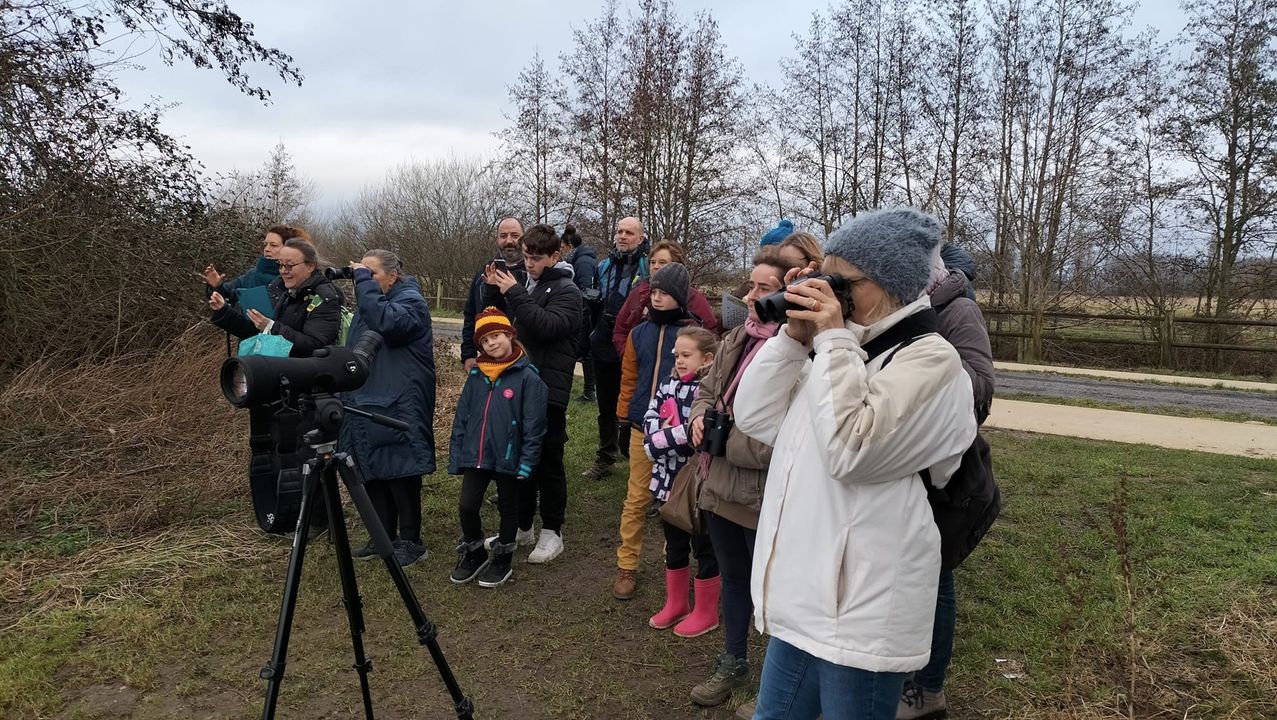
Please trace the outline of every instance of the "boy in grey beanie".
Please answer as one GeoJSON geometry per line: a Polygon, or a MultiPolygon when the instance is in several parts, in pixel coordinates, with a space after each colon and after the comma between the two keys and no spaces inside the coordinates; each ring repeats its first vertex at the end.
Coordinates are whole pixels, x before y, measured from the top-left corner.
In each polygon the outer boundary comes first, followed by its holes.
{"type": "Polygon", "coordinates": [[[680,308],[686,309],[690,287],[690,274],[686,267],[680,263],[674,262],[666,265],[659,269],[650,279],[650,289],[655,290],[660,290],[670,295],[678,304],[680,308]]]}
{"type": "Polygon", "coordinates": [[[828,237],[825,246],[826,254],[836,255],[857,267],[900,304],[906,305],[918,299],[925,291],[930,277],[933,251],[941,243],[942,231],[940,222],[931,216],[909,207],[892,207],[863,213],[845,223],[828,237]]]}

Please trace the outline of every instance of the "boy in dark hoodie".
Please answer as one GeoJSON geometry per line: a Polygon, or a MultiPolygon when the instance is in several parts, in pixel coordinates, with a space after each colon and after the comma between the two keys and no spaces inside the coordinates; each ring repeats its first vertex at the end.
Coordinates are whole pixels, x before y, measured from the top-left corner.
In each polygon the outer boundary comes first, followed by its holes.
{"type": "Polygon", "coordinates": [[[546,424],[547,389],[518,341],[509,319],[495,307],[488,307],[475,320],[474,341],[480,352],[476,368],[471,370],[458,402],[450,445],[449,474],[463,475],[459,507],[462,536],[458,548],[460,559],[450,578],[454,583],[464,584],[477,577],[480,587],[497,587],[512,578],[512,561],[518,524],[518,494],[520,484],[527,482],[539,461],[546,424]],[[497,482],[500,530],[491,554],[485,549],[480,510],[489,482],[497,482]]]}

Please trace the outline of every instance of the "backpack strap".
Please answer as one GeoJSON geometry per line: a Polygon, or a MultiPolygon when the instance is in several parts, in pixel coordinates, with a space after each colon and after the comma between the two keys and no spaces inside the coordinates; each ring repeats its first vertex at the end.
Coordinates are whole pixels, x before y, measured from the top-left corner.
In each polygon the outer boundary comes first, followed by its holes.
{"type": "Polygon", "coordinates": [[[868,356],[867,363],[886,351],[892,350],[880,367],[885,367],[894,357],[897,352],[921,337],[938,332],[939,326],[938,317],[935,309],[927,308],[905,318],[862,346],[868,356]]]}

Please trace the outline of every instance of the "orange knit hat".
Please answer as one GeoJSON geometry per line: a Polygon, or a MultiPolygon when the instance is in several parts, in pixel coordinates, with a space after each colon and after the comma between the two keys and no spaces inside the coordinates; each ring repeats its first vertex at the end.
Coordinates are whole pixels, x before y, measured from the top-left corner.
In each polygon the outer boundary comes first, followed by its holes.
{"type": "Polygon", "coordinates": [[[502,332],[510,335],[512,339],[517,339],[517,334],[508,317],[500,310],[493,306],[488,306],[476,317],[473,338],[474,345],[479,346],[485,336],[495,332],[502,332]]]}

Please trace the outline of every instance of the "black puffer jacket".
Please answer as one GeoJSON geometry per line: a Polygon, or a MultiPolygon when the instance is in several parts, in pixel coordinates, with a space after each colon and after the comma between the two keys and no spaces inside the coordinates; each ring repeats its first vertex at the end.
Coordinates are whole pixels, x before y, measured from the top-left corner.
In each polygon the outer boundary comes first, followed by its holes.
{"type": "MultiPolygon", "coordinates": [[[[284,289],[282,278],[275,280],[268,288],[271,297],[275,298],[274,321],[271,332],[293,342],[289,357],[309,357],[318,349],[334,344],[337,339],[340,326],[340,309],[344,298],[336,285],[317,270],[295,290],[284,289]]],[[[229,304],[212,314],[212,323],[242,339],[259,334],[257,328],[240,309],[229,304]]]]}
{"type": "MultiPolygon", "coordinates": [[[[550,405],[568,408],[572,388],[582,318],[582,296],[574,281],[571,266],[560,263],[545,270],[530,293],[523,284],[515,284],[504,296],[504,303],[520,340],[548,388],[550,405]]],[[[484,299],[486,305],[498,306],[496,300],[501,295],[497,287],[488,285],[485,290],[484,299]]]]}

